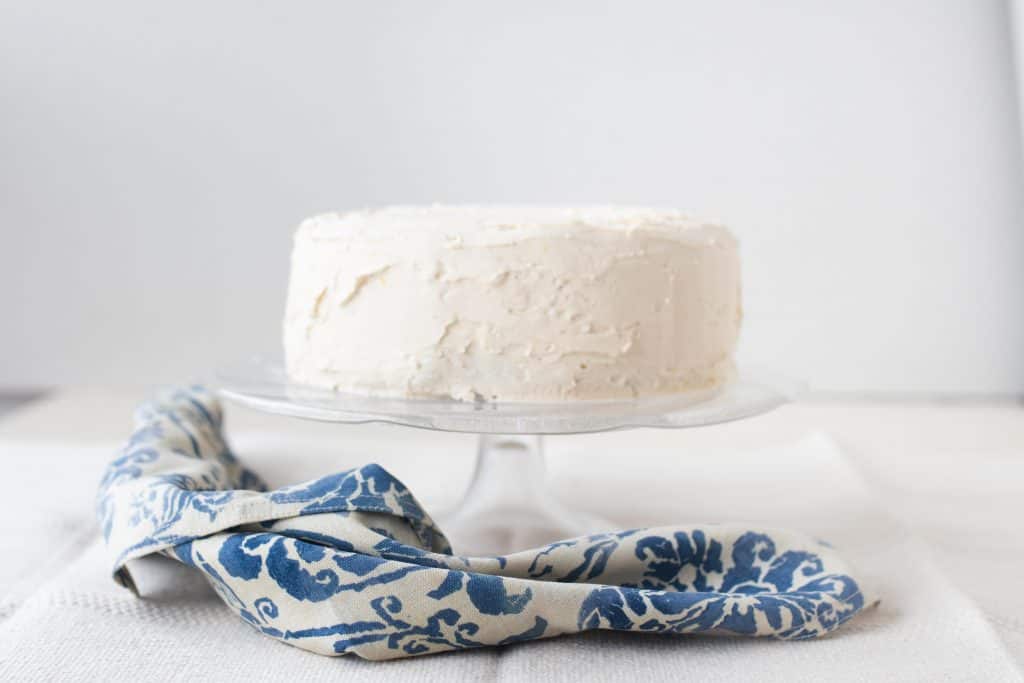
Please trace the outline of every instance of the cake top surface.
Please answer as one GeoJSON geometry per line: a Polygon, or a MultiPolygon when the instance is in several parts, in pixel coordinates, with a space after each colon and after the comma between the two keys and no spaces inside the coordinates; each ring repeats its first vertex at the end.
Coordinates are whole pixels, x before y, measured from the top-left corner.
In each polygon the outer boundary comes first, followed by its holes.
{"type": "Polygon", "coordinates": [[[432,205],[428,206],[397,206],[340,213],[325,213],[307,219],[299,226],[299,232],[315,239],[336,240],[358,239],[372,241],[402,238],[428,237],[482,244],[503,244],[530,238],[594,231],[607,231],[649,234],[653,237],[705,244],[733,238],[722,224],[700,219],[679,210],[616,206],[558,207],[511,205],[432,205]]]}

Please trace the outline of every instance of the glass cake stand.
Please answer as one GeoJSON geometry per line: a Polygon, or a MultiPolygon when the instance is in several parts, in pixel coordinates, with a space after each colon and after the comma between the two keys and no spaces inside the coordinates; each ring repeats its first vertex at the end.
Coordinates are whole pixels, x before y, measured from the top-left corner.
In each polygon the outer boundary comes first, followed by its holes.
{"type": "Polygon", "coordinates": [[[712,391],[631,399],[536,403],[486,402],[378,397],[340,393],[290,382],[279,359],[256,357],[217,372],[220,393],[229,400],[265,412],[313,420],[353,424],[376,422],[433,430],[479,434],[475,472],[461,502],[454,509],[436,516],[442,529],[457,543],[456,548],[462,553],[490,554],[534,547],[557,540],[609,530],[615,525],[563,506],[545,488],[543,436],[586,433],[635,428],[690,428],[725,423],[765,413],[791,400],[802,388],[796,383],[761,373],[743,374],[724,386],[712,391]]]}

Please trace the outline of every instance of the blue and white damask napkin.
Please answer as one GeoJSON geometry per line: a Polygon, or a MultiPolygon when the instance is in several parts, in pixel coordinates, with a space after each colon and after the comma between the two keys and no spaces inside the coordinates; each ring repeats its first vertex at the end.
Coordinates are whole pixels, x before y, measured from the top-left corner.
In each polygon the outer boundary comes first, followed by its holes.
{"type": "Polygon", "coordinates": [[[271,492],[235,457],[224,440],[219,402],[202,388],[175,391],[138,409],[136,430],[122,454],[110,464],[100,486],[97,504],[103,534],[114,557],[115,579],[132,588],[128,561],[158,552],[200,570],[226,604],[258,631],[294,646],[324,655],[354,654],[369,659],[385,659],[521,641],[595,629],[657,633],[725,633],[793,639],[812,638],[834,630],[870,603],[844,561],[826,544],[790,532],[723,525],[635,529],[571,539],[507,556],[470,558],[453,555],[445,537],[407,489],[381,466],[368,465],[271,492]]]}

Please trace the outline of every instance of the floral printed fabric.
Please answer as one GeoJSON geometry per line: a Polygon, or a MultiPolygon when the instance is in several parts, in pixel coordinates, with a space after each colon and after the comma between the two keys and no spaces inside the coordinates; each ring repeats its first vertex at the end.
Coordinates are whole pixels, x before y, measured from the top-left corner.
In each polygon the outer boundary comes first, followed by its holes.
{"type": "Polygon", "coordinates": [[[352,654],[376,660],[509,643],[595,629],[677,634],[710,632],[792,639],[812,638],[832,631],[865,607],[865,597],[843,561],[827,545],[790,532],[729,525],[635,529],[572,539],[502,557],[464,557],[453,555],[447,540],[404,485],[381,467],[373,464],[272,491],[234,456],[223,437],[221,405],[205,388],[195,387],[171,392],[137,410],[135,431],[122,453],[109,465],[98,490],[97,511],[107,544],[114,556],[114,579],[133,588],[127,561],[157,552],[198,569],[238,617],[267,636],[322,655],[352,654]]]}

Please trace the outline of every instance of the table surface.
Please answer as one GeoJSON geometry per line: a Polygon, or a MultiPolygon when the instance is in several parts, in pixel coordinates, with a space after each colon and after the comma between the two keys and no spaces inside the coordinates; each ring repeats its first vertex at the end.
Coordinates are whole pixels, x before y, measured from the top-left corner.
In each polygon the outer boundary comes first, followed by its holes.
{"type": "MultiPolygon", "coordinates": [[[[817,429],[834,437],[888,510],[926,542],[937,564],[963,592],[975,601],[1020,666],[1024,667],[1024,592],[1006,589],[1017,585],[1024,554],[1024,403],[1008,400],[833,400],[802,401],[750,420],[695,430],[639,430],[592,435],[549,437],[548,480],[555,494],[572,504],[575,490],[586,484],[580,478],[579,457],[593,458],[597,443],[602,453],[622,453],[643,448],[730,449],[785,443],[817,429]],[[975,558],[986,556],[986,581],[976,581],[975,558]]],[[[468,480],[475,444],[473,435],[436,433],[381,425],[342,426],[270,416],[233,406],[228,409],[228,429],[271,435],[286,444],[302,440],[337,443],[338,452],[373,459],[386,466],[407,444],[421,451],[441,450],[451,458],[465,460],[449,470],[463,472],[464,480],[430,478],[431,463],[425,457],[418,469],[406,467],[405,479],[428,508],[453,503],[468,480]]],[[[132,410],[149,392],[124,388],[61,389],[0,416],[0,444],[70,444],[117,448],[130,431],[132,410]]],[[[679,500],[654,501],[639,516],[654,522],[679,513],[679,500]]],[[[296,462],[293,473],[297,479],[323,474],[323,463],[296,462]]],[[[0,593],[7,603],[0,611],[0,622],[18,608],[0,571],[0,593]]],[[[614,521],[619,516],[636,520],[638,512],[605,508],[597,512],[614,521]]]]}

